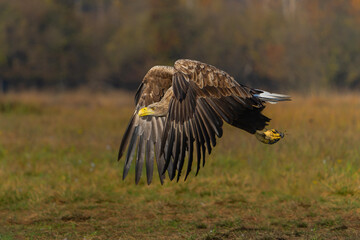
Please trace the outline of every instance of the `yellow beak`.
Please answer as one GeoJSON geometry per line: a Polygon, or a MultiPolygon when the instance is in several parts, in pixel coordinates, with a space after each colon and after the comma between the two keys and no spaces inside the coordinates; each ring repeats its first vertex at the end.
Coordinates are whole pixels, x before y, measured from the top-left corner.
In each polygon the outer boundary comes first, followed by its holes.
{"type": "Polygon", "coordinates": [[[155,113],[151,108],[145,107],[141,109],[140,109],[138,113],[139,116],[141,117],[150,115],[154,115],[155,113]]]}

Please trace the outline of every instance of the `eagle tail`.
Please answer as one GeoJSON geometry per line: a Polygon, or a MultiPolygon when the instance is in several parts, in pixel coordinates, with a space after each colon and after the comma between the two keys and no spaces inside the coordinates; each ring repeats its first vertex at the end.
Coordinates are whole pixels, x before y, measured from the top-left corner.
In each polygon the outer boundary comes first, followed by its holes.
{"type": "Polygon", "coordinates": [[[254,96],[259,98],[261,100],[265,102],[272,103],[270,104],[275,104],[280,101],[291,101],[291,97],[288,95],[279,94],[275,93],[271,93],[263,90],[257,89],[256,90],[260,92],[254,95],[254,96]]]}

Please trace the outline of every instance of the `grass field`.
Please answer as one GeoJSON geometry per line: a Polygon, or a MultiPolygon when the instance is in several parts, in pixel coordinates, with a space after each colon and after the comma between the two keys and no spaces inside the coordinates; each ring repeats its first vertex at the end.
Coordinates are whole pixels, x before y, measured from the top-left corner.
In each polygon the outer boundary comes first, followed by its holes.
{"type": "Polygon", "coordinates": [[[360,99],[356,94],[311,96],[305,97],[295,95],[292,102],[270,105],[265,112],[272,120],[270,127],[286,132],[285,138],[275,145],[263,145],[253,136],[225,125],[224,135],[196,178],[193,172],[186,182],[180,179],[179,183],[166,181],[162,186],[156,177],[150,186],[145,184],[144,175],[139,185],[134,184],[134,165],[126,181],[120,180],[124,161],[116,162],[118,147],[125,127],[133,110],[132,95],[124,92],[92,93],[82,92],[57,94],[32,92],[0,96],[0,240],[21,239],[229,239],[360,239],[360,99]]]}

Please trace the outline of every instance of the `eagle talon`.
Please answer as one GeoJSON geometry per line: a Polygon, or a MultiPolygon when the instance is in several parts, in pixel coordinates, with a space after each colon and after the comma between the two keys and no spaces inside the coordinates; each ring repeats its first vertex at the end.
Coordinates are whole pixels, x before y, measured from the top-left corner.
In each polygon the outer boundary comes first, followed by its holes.
{"type": "Polygon", "coordinates": [[[257,139],[263,143],[268,144],[273,144],[277,142],[282,138],[284,137],[284,133],[277,131],[279,130],[273,129],[269,129],[271,130],[265,130],[264,132],[260,131],[257,131],[255,134],[257,139]]]}

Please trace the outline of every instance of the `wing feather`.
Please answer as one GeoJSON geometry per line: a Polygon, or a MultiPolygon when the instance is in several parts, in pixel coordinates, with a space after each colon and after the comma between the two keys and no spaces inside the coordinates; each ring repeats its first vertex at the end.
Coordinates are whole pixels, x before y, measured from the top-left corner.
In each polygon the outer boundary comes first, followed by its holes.
{"type": "MultiPolygon", "coordinates": [[[[205,148],[206,139],[203,132],[201,127],[198,121],[198,119],[196,115],[194,117],[194,125],[197,131],[197,137],[199,138],[199,142],[201,145],[202,154],[203,166],[205,163],[206,147],[205,148]]],[[[211,148],[209,151],[211,152],[211,148]]]]}
{"type": "Polygon", "coordinates": [[[175,143],[174,147],[175,149],[175,153],[173,157],[174,157],[174,167],[171,176],[171,180],[176,176],[176,172],[178,164],[179,156],[180,152],[181,142],[180,138],[181,132],[177,129],[175,127],[175,143]]]}
{"type": "Polygon", "coordinates": [[[216,141],[215,134],[218,135],[220,134],[218,130],[217,131],[217,126],[216,126],[218,118],[216,115],[212,114],[207,114],[206,110],[206,102],[205,104],[204,102],[199,104],[199,112],[201,113],[200,115],[210,137],[213,145],[214,146],[216,145],[216,141]]]}
{"type": "MultiPolygon", "coordinates": [[[[169,135],[167,143],[168,143],[168,146],[166,146],[165,157],[165,165],[163,171],[164,174],[165,172],[168,167],[169,166],[172,155],[174,143],[175,137],[175,130],[172,122],[169,128],[169,135]]],[[[170,178],[173,178],[171,173],[170,178]]],[[[176,168],[176,166],[173,166],[173,168],[176,168]]],[[[165,142],[163,139],[162,142],[165,142]]],[[[166,123],[169,124],[171,123],[166,123]]],[[[165,148],[165,145],[164,146],[165,148]]],[[[162,153],[161,154],[162,156],[162,153]]]]}
{"type": "Polygon", "coordinates": [[[186,138],[187,140],[186,134],[184,129],[184,125],[180,125],[181,130],[180,133],[180,152],[178,167],[177,182],[179,181],[181,174],[185,159],[186,149],[186,138]]]}
{"type": "Polygon", "coordinates": [[[196,145],[197,159],[197,167],[196,176],[198,173],[200,168],[201,162],[201,148],[202,144],[200,142],[200,138],[198,134],[198,130],[196,128],[195,124],[194,119],[190,119],[189,121],[191,129],[192,135],[194,136],[196,145]]]}
{"type": "Polygon", "coordinates": [[[119,161],[122,156],[129,141],[130,137],[134,130],[134,123],[135,115],[133,115],[127,127],[123,137],[119,148],[118,159],[119,161]]]}
{"type": "Polygon", "coordinates": [[[210,137],[204,125],[204,123],[201,119],[201,117],[198,111],[196,111],[195,114],[195,119],[197,126],[198,129],[201,130],[202,135],[207,146],[208,154],[211,154],[212,147],[211,146],[210,137]]]}
{"type": "MultiPolygon", "coordinates": [[[[146,168],[147,184],[150,184],[152,181],[153,176],[154,160],[154,145],[151,141],[147,141],[146,144],[146,168]]],[[[162,180],[162,178],[160,175],[160,180],[162,180]]]]}
{"type": "Polygon", "coordinates": [[[135,153],[135,148],[137,144],[138,137],[138,133],[139,127],[135,127],[132,137],[130,141],[128,150],[126,158],[126,160],[123,173],[123,180],[126,177],[130,168],[131,163],[133,159],[133,157],[135,153]]]}
{"type": "Polygon", "coordinates": [[[142,134],[139,138],[138,149],[136,161],[135,170],[136,174],[135,175],[135,182],[137,185],[140,180],[141,175],[144,161],[145,155],[145,147],[146,145],[145,140],[145,136],[143,135],[142,134]]]}
{"type": "MultiPolygon", "coordinates": [[[[156,160],[161,183],[163,183],[164,178],[164,174],[161,173],[165,164],[165,159],[160,156],[161,137],[163,132],[165,117],[159,117],[149,116],[140,118],[138,115],[139,110],[144,107],[161,100],[165,93],[172,86],[172,76],[175,68],[169,67],[156,66],[156,67],[151,68],[145,76],[135,95],[135,110],[126,129],[119,148],[118,160],[120,160],[127,147],[127,153],[123,173],[123,180],[127,176],[134,157],[136,158],[135,165],[135,181],[137,184],[140,180],[144,163],[146,166],[147,183],[150,184],[153,176],[154,161],[156,160]],[[159,150],[156,155],[156,151],[155,146],[159,150]]],[[[172,169],[172,165],[170,163],[168,167],[172,169]]]]}
{"type": "Polygon", "coordinates": [[[188,120],[185,124],[186,133],[188,137],[188,146],[187,146],[189,151],[188,154],[188,165],[185,178],[184,180],[186,180],[191,170],[193,161],[193,146],[194,140],[193,136],[192,131],[190,128],[191,122],[189,121],[188,120]]]}
{"type": "MultiPolygon", "coordinates": [[[[157,140],[155,144],[155,151],[157,167],[158,172],[161,183],[163,183],[165,176],[163,172],[164,167],[165,163],[164,155],[162,155],[160,154],[161,150],[161,141],[158,141],[162,138],[160,138],[162,135],[162,130],[164,127],[164,122],[163,124],[164,118],[156,118],[156,124],[158,131],[157,129],[156,138],[157,140]]],[[[168,168],[169,175],[172,170],[172,165],[170,161],[168,168]]],[[[163,145],[166,146],[166,145],[167,144],[163,145]]]]}

